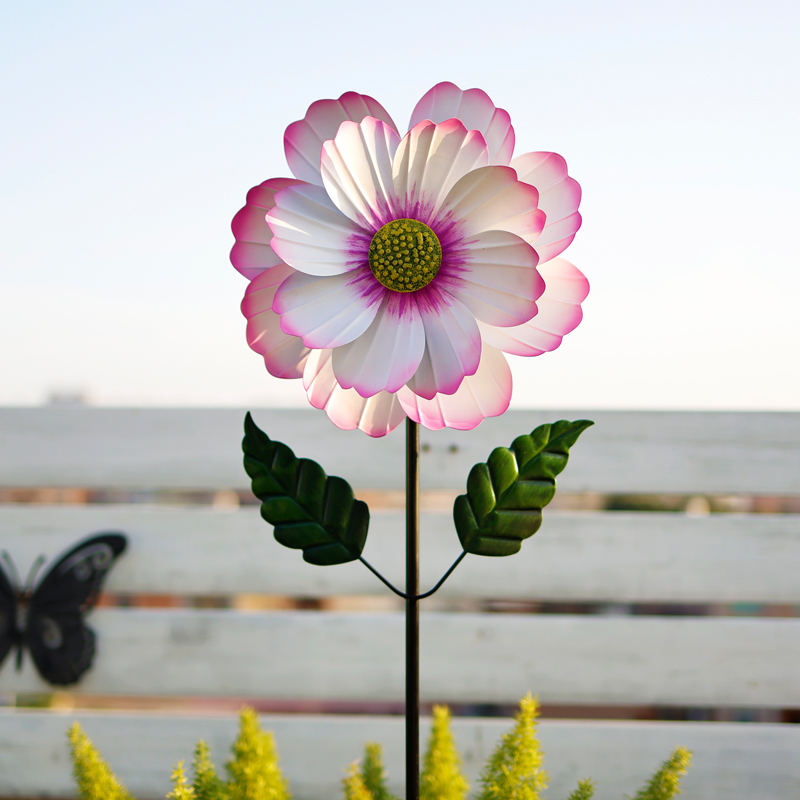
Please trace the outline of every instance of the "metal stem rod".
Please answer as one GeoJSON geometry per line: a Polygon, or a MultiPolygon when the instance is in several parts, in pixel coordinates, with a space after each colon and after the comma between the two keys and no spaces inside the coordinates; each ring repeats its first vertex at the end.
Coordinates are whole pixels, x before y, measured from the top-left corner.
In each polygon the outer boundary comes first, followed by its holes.
{"type": "Polygon", "coordinates": [[[418,800],[419,796],[419,605],[418,601],[419,587],[419,431],[417,423],[407,418],[406,423],[406,633],[406,693],[405,700],[406,722],[406,800],[418,800]]]}

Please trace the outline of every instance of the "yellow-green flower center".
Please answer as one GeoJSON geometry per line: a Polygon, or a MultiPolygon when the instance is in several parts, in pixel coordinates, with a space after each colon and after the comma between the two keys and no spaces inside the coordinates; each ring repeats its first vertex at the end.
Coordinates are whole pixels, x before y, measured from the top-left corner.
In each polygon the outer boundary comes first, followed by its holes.
{"type": "Polygon", "coordinates": [[[368,257],[370,269],[378,281],[387,288],[399,292],[411,292],[419,290],[429,284],[439,271],[442,259],[442,251],[440,242],[433,230],[421,222],[410,219],[398,219],[384,225],[375,233],[370,244],[368,257]]]}

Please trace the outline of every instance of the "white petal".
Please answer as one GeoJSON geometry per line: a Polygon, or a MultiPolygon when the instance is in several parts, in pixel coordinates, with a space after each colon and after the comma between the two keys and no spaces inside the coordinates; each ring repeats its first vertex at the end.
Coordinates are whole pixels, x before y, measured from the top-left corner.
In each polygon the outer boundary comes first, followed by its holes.
{"type": "Polygon", "coordinates": [[[388,291],[374,320],[366,332],[349,344],[336,348],[333,352],[333,367],[337,380],[343,388],[355,388],[362,397],[370,397],[382,391],[395,392],[410,379],[419,366],[425,347],[425,331],[420,313],[413,299],[400,293],[388,291]]]}
{"type": "Polygon", "coordinates": [[[231,250],[230,257],[231,262],[238,272],[250,280],[254,278],[265,270],[284,262],[275,254],[270,245],[253,242],[236,241],[231,250]]]}
{"type": "Polygon", "coordinates": [[[349,343],[365,332],[380,308],[383,290],[368,270],[359,270],[341,275],[322,277],[296,272],[285,280],[279,288],[273,302],[273,309],[281,315],[281,327],[285,333],[302,338],[305,345],[311,348],[333,348],[349,343]],[[376,286],[382,291],[369,293],[376,286]]]}
{"type": "Polygon", "coordinates": [[[482,134],[487,144],[491,164],[507,165],[510,161],[514,146],[514,133],[508,113],[502,109],[496,108],[486,93],[479,89],[461,90],[452,83],[444,82],[434,87],[420,100],[412,113],[409,129],[425,119],[438,123],[454,117],[461,120],[468,130],[477,130],[482,134]]]}
{"type": "Polygon", "coordinates": [[[334,206],[323,188],[306,184],[285,188],[275,195],[275,207],[267,213],[266,218],[273,235],[271,245],[276,254],[286,263],[298,270],[313,275],[334,275],[348,271],[365,262],[369,242],[364,246],[358,247],[360,229],[334,206]]]}
{"type": "Polygon", "coordinates": [[[533,240],[540,257],[540,263],[546,261],[560,254],[570,244],[581,224],[581,217],[578,211],[581,198],[581,190],[579,184],[567,174],[567,166],[565,160],[557,154],[549,152],[532,152],[519,156],[513,160],[511,166],[517,171],[519,179],[536,187],[539,192],[539,207],[546,213],[546,222],[541,234],[533,240]]]}
{"type": "Polygon", "coordinates": [[[476,235],[463,244],[467,255],[463,269],[455,277],[443,276],[438,284],[459,299],[479,321],[498,326],[515,326],[524,323],[536,314],[536,301],[544,290],[545,284],[536,269],[538,257],[535,249],[519,237],[506,231],[490,230],[476,235]]]}
{"type": "Polygon", "coordinates": [[[274,207],[274,195],[282,189],[300,183],[294,179],[274,178],[263,182],[249,190],[246,197],[246,204],[233,218],[231,228],[236,241],[230,253],[231,262],[240,273],[251,280],[265,270],[282,263],[270,246],[272,234],[265,217],[268,210],[274,207]]]}
{"type": "Polygon", "coordinates": [[[287,127],[284,138],[286,158],[292,173],[302,180],[318,185],[322,185],[320,170],[320,157],[323,143],[335,137],[343,121],[361,122],[365,117],[370,116],[381,120],[396,130],[396,126],[384,108],[370,96],[349,92],[344,94],[337,100],[329,99],[317,101],[310,106],[303,120],[296,121],[287,127]]]}
{"type": "Polygon", "coordinates": [[[503,414],[508,408],[512,392],[512,378],[510,369],[502,353],[484,343],[479,369],[473,376],[465,377],[457,392],[451,395],[438,394],[430,400],[419,397],[406,387],[396,394],[409,418],[429,429],[437,430],[446,427],[461,430],[470,430],[477,426],[484,418],[503,414]]]}
{"type": "Polygon", "coordinates": [[[272,310],[273,297],[281,283],[295,271],[282,263],[261,273],[248,286],[240,308],[247,319],[247,344],[256,352],[263,356],[266,367],[270,374],[276,377],[288,379],[301,377],[307,356],[310,352],[299,337],[289,335],[283,332],[280,326],[280,316],[272,310]]]}
{"type": "Polygon", "coordinates": [[[362,398],[355,389],[344,389],[337,382],[332,369],[331,350],[314,350],[306,363],[303,380],[311,406],[324,410],[333,423],[338,427],[347,430],[359,429],[371,436],[376,437],[384,436],[398,426],[406,416],[396,395],[386,392],[381,392],[369,398],[362,398]]]}
{"type": "Polygon", "coordinates": [[[509,231],[527,240],[540,234],[545,220],[545,215],[538,207],[538,191],[532,186],[517,180],[516,172],[509,167],[491,166],[472,171],[457,182],[448,195],[443,206],[452,219],[461,221],[465,235],[492,229],[509,231]]]}
{"type": "Polygon", "coordinates": [[[477,131],[468,131],[460,121],[453,119],[440,124],[424,121],[417,125],[403,137],[395,154],[393,166],[393,176],[396,195],[403,206],[403,214],[427,223],[438,210],[453,185],[463,176],[474,169],[488,164],[488,152],[482,136],[477,131]]]}
{"type": "Polygon", "coordinates": [[[395,205],[394,191],[392,179],[392,160],[400,140],[396,131],[377,119],[368,117],[359,123],[343,122],[334,140],[325,142],[322,149],[321,162],[321,171],[323,183],[332,201],[340,211],[360,226],[370,228],[374,231],[388,220],[390,211],[395,205]]]}
{"type": "Polygon", "coordinates": [[[571,243],[582,223],[581,213],[575,212],[568,217],[545,225],[541,235],[533,240],[533,244],[539,254],[541,262],[546,262],[563,252],[571,243]]]}
{"type": "Polygon", "coordinates": [[[421,299],[419,305],[425,329],[426,347],[420,364],[414,375],[408,382],[408,386],[417,394],[426,398],[431,398],[438,393],[452,394],[457,390],[465,376],[474,374],[480,361],[481,339],[477,323],[471,312],[458,300],[447,292],[436,290],[431,283],[424,303],[421,299]]]}
{"type": "Polygon", "coordinates": [[[574,265],[564,259],[557,258],[538,266],[546,285],[544,293],[537,303],[538,311],[534,318],[520,326],[502,328],[479,323],[484,342],[511,354],[523,356],[535,356],[557,349],[565,335],[575,329],[582,319],[581,304],[588,294],[589,284],[585,277],[574,265]]]}

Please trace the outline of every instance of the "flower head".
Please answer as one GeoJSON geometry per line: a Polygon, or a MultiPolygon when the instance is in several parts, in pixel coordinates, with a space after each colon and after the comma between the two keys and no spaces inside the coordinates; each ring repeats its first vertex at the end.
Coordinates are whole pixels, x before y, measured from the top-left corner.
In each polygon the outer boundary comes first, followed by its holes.
{"type": "Polygon", "coordinates": [[[579,322],[589,284],[578,269],[558,256],[571,242],[580,225],[580,189],[560,156],[544,151],[513,157],[514,133],[509,116],[478,89],[463,91],[449,82],[431,88],[415,107],[407,133],[402,138],[387,111],[371,97],[353,93],[311,104],[303,120],[292,123],[285,132],[285,155],[295,179],[273,178],[251,189],[232,226],[235,239],[231,262],[250,282],[242,304],[249,346],[262,355],[269,373],[280,378],[301,378],[310,402],[340,427],[382,437],[407,416],[429,428],[470,429],[507,409],[513,385],[505,353],[532,357],[554,349],[579,322]]]}

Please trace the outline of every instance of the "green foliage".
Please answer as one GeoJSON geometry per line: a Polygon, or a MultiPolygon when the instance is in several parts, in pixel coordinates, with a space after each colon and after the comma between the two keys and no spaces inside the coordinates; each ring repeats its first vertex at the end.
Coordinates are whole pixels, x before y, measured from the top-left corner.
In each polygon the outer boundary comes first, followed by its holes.
{"type": "MultiPolygon", "coordinates": [[[[167,796],[168,800],[292,800],[281,771],[272,734],[260,729],[255,711],[245,707],[241,712],[239,734],[232,748],[233,757],[226,765],[231,780],[225,784],[216,774],[207,744],[201,741],[197,743],[193,764],[194,782],[188,785],[182,762],[178,762],[171,775],[173,789],[167,796]]],[[[480,778],[482,787],[475,800],[538,800],[549,778],[542,767],[543,757],[536,735],[537,699],[529,694],[521,700],[513,729],[504,736],[487,763],[480,778]]],[[[432,729],[424,759],[420,783],[420,800],[465,800],[469,786],[460,771],[461,763],[450,728],[450,716],[447,707],[434,706],[432,729]]],[[[75,722],[68,733],[79,800],[134,800],[118,781],[79,725],[75,722]]],[[[343,780],[344,800],[398,800],[387,791],[381,746],[376,743],[367,743],[361,770],[354,762],[343,780]]],[[[679,746],[631,800],[673,800],[680,791],[680,777],[686,774],[692,752],[679,746]]],[[[595,786],[592,780],[580,780],[567,800],[592,800],[595,786]]]]}
{"type": "Polygon", "coordinates": [[[542,515],[541,509],[551,501],[557,491],[555,478],[567,465],[570,447],[574,445],[581,433],[594,423],[588,420],[562,421],[537,427],[531,434],[517,437],[509,448],[500,447],[492,451],[487,462],[476,464],[470,472],[467,482],[467,493],[456,498],[454,506],[454,520],[459,539],[465,552],[487,556],[507,556],[519,551],[523,540],[533,535],[541,525],[542,515]]]}
{"type": "Polygon", "coordinates": [[[679,747],[674,750],[669,759],[662,764],[645,786],[638,791],[633,800],[672,800],[680,791],[680,777],[686,773],[691,761],[691,752],[683,747],[679,747]]]}
{"type": "Polygon", "coordinates": [[[298,459],[287,445],[272,440],[257,427],[248,412],[245,419],[245,435],[242,445],[244,453],[244,467],[251,480],[253,493],[262,501],[261,516],[274,527],[275,540],[288,547],[303,550],[303,559],[315,565],[330,565],[344,563],[358,559],[365,545],[369,523],[369,511],[365,502],[355,500],[351,485],[341,478],[328,476],[317,463],[308,459],[298,459]]]}
{"type": "Polygon", "coordinates": [[[342,781],[344,792],[344,800],[374,800],[374,797],[367,787],[363,776],[359,771],[357,762],[353,762],[347,770],[347,775],[342,781]]]}
{"type": "Polygon", "coordinates": [[[288,785],[283,776],[278,763],[278,758],[272,733],[263,731],[259,726],[256,712],[249,708],[243,708],[240,715],[240,729],[238,737],[232,748],[233,759],[226,763],[226,767],[231,778],[228,787],[230,800],[290,800],[288,785]]]}
{"type": "Polygon", "coordinates": [[[52,693],[17,693],[15,697],[14,706],[18,708],[49,708],[53,706],[55,695],[52,693]]]}
{"type": "Polygon", "coordinates": [[[512,731],[504,735],[500,743],[490,758],[481,776],[482,789],[477,800],[539,800],[539,791],[546,788],[548,775],[542,768],[543,756],[536,734],[536,719],[538,715],[538,700],[529,694],[520,701],[519,710],[515,717],[515,725],[512,731]]]}
{"type": "Polygon", "coordinates": [[[432,728],[423,762],[423,766],[420,781],[420,800],[464,800],[469,789],[469,784],[460,770],[461,762],[450,726],[450,714],[447,706],[434,706],[432,728]]]}
{"type": "Polygon", "coordinates": [[[173,784],[173,789],[167,796],[167,800],[196,800],[196,794],[194,788],[188,784],[184,771],[183,761],[179,761],[174,768],[171,776],[171,780],[173,784]]]}
{"type": "Polygon", "coordinates": [[[210,751],[206,742],[202,740],[196,745],[193,763],[194,780],[193,784],[196,800],[227,800],[228,795],[224,782],[218,777],[210,756],[210,751]]]}
{"type": "Polygon", "coordinates": [[[381,745],[375,742],[368,742],[365,747],[365,754],[361,769],[361,775],[365,786],[374,800],[398,800],[390,794],[386,786],[386,778],[381,745]]]}
{"type": "Polygon", "coordinates": [[[594,794],[595,784],[592,780],[586,779],[578,781],[578,787],[569,795],[568,800],[591,800],[594,794]]]}
{"type": "Polygon", "coordinates": [[[76,721],[68,731],[73,769],[73,775],[77,785],[78,797],[82,800],[133,800],[126,789],[121,785],[90,740],[76,721]]]}

